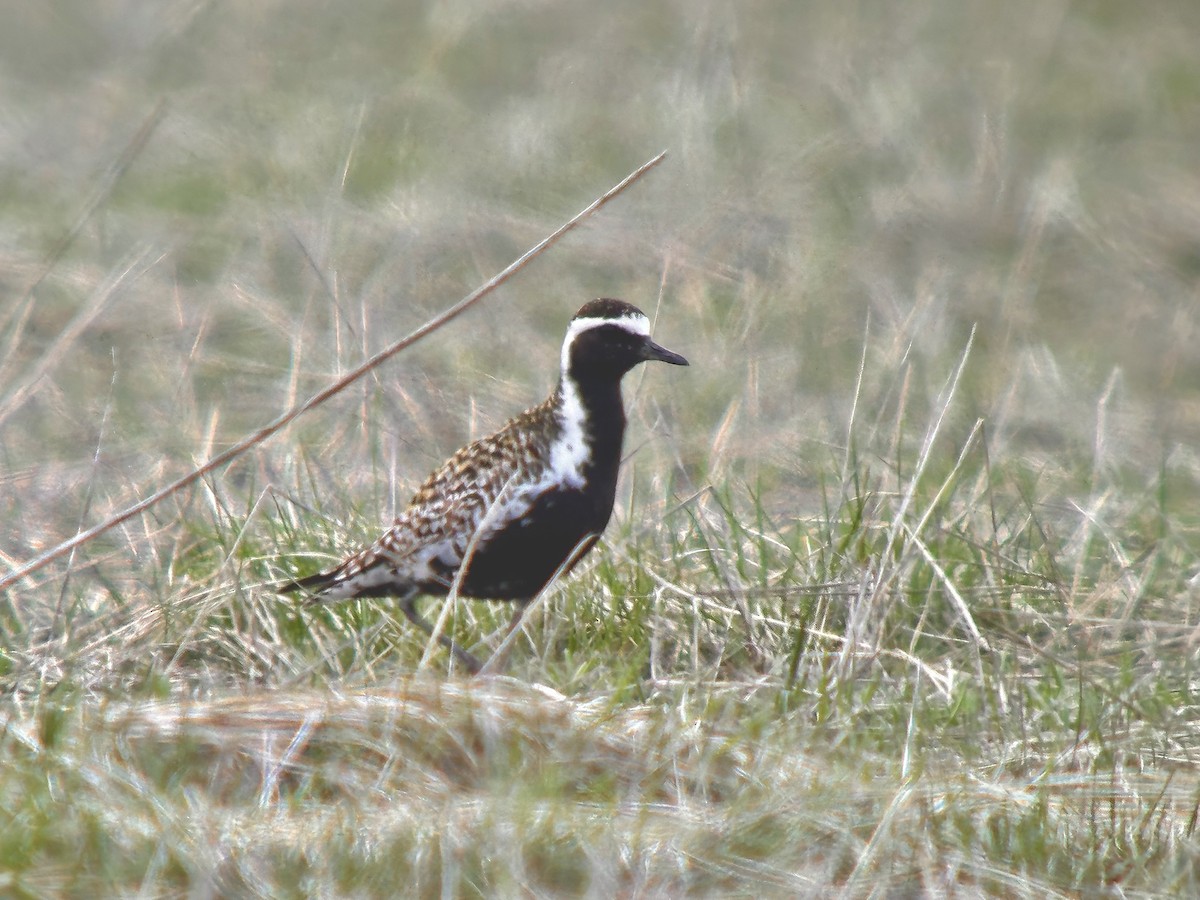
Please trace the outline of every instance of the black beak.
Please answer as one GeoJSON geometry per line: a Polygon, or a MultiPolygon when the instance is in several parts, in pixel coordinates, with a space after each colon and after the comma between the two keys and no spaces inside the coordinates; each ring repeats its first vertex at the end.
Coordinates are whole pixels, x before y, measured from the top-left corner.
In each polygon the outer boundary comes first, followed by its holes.
{"type": "Polygon", "coordinates": [[[666,349],[646,337],[643,347],[643,358],[646,360],[652,360],[661,361],[669,364],[683,366],[690,365],[684,356],[666,349]]]}

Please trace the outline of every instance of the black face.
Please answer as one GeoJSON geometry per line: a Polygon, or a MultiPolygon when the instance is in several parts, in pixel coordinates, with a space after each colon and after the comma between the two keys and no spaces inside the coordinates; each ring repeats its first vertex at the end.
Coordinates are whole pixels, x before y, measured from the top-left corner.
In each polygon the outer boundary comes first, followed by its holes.
{"type": "Polygon", "coordinates": [[[574,336],[570,350],[570,374],[578,380],[586,380],[591,378],[618,379],[639,363],[649,360],[656,360],[675,365],[689,365],[685,358],[656,344],[647,336],[636,334],[618,324],[594,326],[574,336]]]}

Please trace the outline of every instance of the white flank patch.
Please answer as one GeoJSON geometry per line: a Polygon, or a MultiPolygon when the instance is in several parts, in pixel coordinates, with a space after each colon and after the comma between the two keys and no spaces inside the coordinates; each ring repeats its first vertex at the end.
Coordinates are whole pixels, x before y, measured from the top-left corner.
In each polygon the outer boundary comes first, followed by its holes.
{"type": "Polygon", "coordinates": [[[462,559],[460,551],[455,547],[452,539],[446,539],[419,549],[412,557],[412,571],[415,578],[424,581],[432,581],[445,577],[446,570],[454,571],[461,563],[462,559]],[[441,568],[435,568],[433,564],[436,559],[441,568]]]}
{"type": "Polygon", "coordinates": [[[377,563],[370,567],[359,571],[342,580],[336,582],[321,592],[319,596],[324,600],[342,599],[354,597],[360,592],[392,582],[396,577],[396,573],[393,568],[377,563]]]}

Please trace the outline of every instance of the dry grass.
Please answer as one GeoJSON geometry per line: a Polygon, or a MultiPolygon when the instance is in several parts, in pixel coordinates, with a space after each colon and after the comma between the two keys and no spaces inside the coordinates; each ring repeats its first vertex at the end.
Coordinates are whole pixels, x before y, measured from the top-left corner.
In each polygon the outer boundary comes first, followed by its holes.
{"type": "MultiPolygon", "coordinates": [[[[8,571],[192,470],[444,309],[663,146],[672,154],[661,169],[470,314],[219,471],[7,589],[1,605],[0,893],[15,896],[767,895],[790,896],[1189,896],[1200,882],[1196,583],[1200,357],[1195,356],[1200,84],[1194,6],[1030,3],[811,9],[800,5],[622,4],[610,9],[509,5],[221,6],[76,4],[56,17],[23,12],[3,44],[0,236],[0,559],[8,571]],[[632,422],[617,518],[599,551],[525,623],[506,677],[463,680],[440,655],[418,673],[426,645],[384,602],[300,609],[263,587],[369,541],[433,464],[548,390],[564,322],[581,301],[621,295],[656,315],[655,336],[693,361],[685,373],[637,372],[626,385],[632,422]]],[[[458,641],[483,641],[508,618],[503,605],[461,603],[450,624],[458,641]]]]}

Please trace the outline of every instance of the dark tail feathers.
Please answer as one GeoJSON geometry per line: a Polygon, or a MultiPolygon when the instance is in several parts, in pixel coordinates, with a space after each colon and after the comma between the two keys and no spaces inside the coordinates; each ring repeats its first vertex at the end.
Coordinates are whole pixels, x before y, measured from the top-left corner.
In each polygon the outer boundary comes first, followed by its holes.
{"type": "Polygon", "coordinates": [[[336,582],[338,570],[335,569],[331,571],[323,572],[280,584],[275,586],[276,592],[282,594],[286,594],[303,592],[318,593],[336,582]]]}

